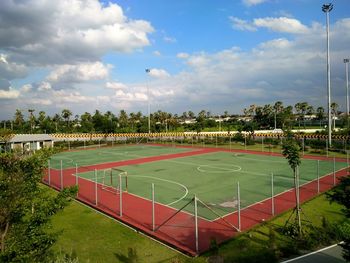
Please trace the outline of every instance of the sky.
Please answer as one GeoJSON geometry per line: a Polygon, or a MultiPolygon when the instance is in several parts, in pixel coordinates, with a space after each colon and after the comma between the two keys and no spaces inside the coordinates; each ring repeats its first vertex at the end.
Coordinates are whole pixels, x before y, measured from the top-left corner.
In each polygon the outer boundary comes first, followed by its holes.
{"type": "MultiPolygon", "coordinates": [[[[27,109],[35,109],[35,113],[45,111],[49,116],[69,108],[75,116],[87,112],[93,113],[97,109],[103,112],[110,111],[117,115],[122,110],[146,113],[149,99],[152,112],[159,110],[181,115],[184,111],[198,112],[204,109],[216,115],[227,111],[231,114],[242,114],[244,109],[252,104],[261,105],[282,101],[284,105],[293,105],[298,102],[306,101],[315,107],[327,105],[326,52],[326,16],[320,8],[327,2],[315,0],[181,0],[174,1],[154,0],[113,0],[109,1],[87,0],[0,0],[0,119],[12,119],[17,108],[27,115],[27,109]]],[[[336,102],[343,112],[346,108],[346,90],[344,58],[350,58],[350,0],[333,0],[334,7],[330,14],[330,51],[332,102],[336,102]]]]}

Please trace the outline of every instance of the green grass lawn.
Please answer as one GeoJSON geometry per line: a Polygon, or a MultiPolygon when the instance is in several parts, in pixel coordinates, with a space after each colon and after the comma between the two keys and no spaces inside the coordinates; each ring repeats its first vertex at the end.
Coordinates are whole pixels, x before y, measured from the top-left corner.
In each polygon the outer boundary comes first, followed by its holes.
{"type": "MultiPolygon", "coordinates": [[[[79,259],[79,262],[87,262],[91,263],[100,262],[106,263],[113,262],[128,262],[128,248],[136,249],[139,260],[138,262],[144,262],[151,263],[156,262],[185,263],[189,262],[202,263],[206,262],[211,253],[207,253],[197,258],[188,258],[136,232],[101,214],[91,209],[76,202],[72,203],[63,211],[56,215],[53,219],[53,229],[63,231],[53,249],[57,252],[61,251],[68,252],[75,251],[79,259]]],[[[259,226],[247,232],[243,233],[222,245],[219,250],[219,255],[223,256],[229,262],[237,260],[245,255],[253,255],[257,251],[265,251],[269,245],[269,239],[268,235],[269,229],[268,225],[278,226],[282,226],[289,217],[290,211],[270,221],[267,225],[259,226]]],[[[330,222],[339,222],[346,219],[340,211],[341,207],[335,203],[331,204],[326,200],[324,195],[320,195],[302,206],[303,212],[313,224],[320,225],[322,216],[326,216],[330,222]]],[[[285,240],[281,237],[277,235],[276,241],[278,245],[285,245],[285,240]]]]}
{"type": "Polygon", "coordinates": [[[63,251],[66,253],[76,252],[80,262],[99,262],[103,263],[114,262],[127,262],[128,252],[129,248],[135,249],[139,258],[139,262],[169,262],[177,258],[184,259],[184,256],[122,225],[116,221],[101,214],[77,202],[74,202],[62,212],[53,219],[54,230],[63,230],[58,242],[54,245],[54,250],[58,252],[63,251]]]}

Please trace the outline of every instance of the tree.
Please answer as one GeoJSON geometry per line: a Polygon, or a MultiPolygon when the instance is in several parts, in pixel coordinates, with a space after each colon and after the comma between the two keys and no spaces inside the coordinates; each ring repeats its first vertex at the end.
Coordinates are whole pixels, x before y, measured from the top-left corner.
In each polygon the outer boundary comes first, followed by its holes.
{"type": "Polygon", "coordinates": [[[128,115],[126,111],[125,110],[121,110],[119,114],[119,122],[120,126],[123,130],[124,132],[126,128],[127,130],[128,122],[128,115]]]}
{"type": "Polygon", "coordinates": [[[15,127],[18,129],[16,130],[21,130],[23,127],[24,121],[24,117],[21,110],[17,109],[16,110],[14,117],[14,121],[15,127]]]}
{"type": "Polygon", "coordinates": [[[195,115],[193,111],[188,111],[188,117],[191,119],[195,118],[195,115]]]}
{"type": "Polygon", "coordinates": [[[35,109],[28,109],[29,114],[29,118],[31,133],[33,133],[33,131],[35,123],[35,117],[33,113],[34,113],[35,109]]]}
{"type": "Polygon", "coordinates": [[[61,120],[61,116],[60,115],[56,113],[53,118],[54,119],[52,119],[55,125],[55,131],[58,132],[58,128],[60,125],[61,120]]]}
{"type": "Polygon", "coordinates": [[[301,234],[301,225],[300,210],[299,189],[299,175],[298,168],[301,162],[300,157],[300,147],[294,138],[291,132],[287,132],[287,137],[285,141],[282,146],[282,153],[288,161],[289,164],[293,171],[294,183],[296,208],[295,206],[294,210],[296,213],[296,218],[295,218],[297,225],[296,223],[297,229],[299,234],[301,234]]]}
{"type": "Polygon", "coordinates": [[[47,189],[39,186],[43,175],[43,170],[47,162],[50,153],[49,150],[41,150],[29,155],[22,155],[18,153],[6,153],[0,154],[0,242],[0,262],[47,262],[50,255],[50,248],[54,243],[57,238],[58,233],[55,233],[47,231],[50,224],[50,220],[53,215],[64,208],[72,197],[76,194],[77,188],[75,187],[65,189],[54,197],[47,189]]]}
{"type": "Polygon", "coordinates": [[[332,102],[330,106],[331,108],[332,115],[333,121],[333,129],[335,129],[335,121],[337,116],[338,110],[339,105],[337,103],[333,102],[332,102]]]}
{"type": "Polygon", "coordinates": [[[325,111],[323,107],[319,107],[316,109],[316,113],[317,119],[321,121],[324,120],[324,115],[325,111]]]}
{"type": "Polygon", "coordinates": [[[274,128],[277,128],[277,120],[281,121],[281,119],[279,115],[283,110],[284,106],[283,108],[283,102],[279,101],[275,102],[275,103],[273,107],[274,111],[274,128]]]}
{"type": "Polygon", "coordinates": [[[69,129],[69,125],[70,117],[72,116],[72,112],[68,109],[63,109],[61,114],[63,119],[67,122],[66,123],[67,129],[69,129]]]}
{"type": "Polygon", "coordinates": [[[88,133],[93,132],[94,129],[93,128],[92,117],[90,113],[86,112],[82,114],[80,118],[81,120],[81,128],[82,132],[86,132],[88,133]]]}

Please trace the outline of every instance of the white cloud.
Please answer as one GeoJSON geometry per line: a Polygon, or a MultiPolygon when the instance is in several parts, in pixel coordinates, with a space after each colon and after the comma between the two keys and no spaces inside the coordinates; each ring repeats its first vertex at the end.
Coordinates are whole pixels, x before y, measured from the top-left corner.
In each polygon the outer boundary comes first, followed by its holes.
{"type": "Polygon", "coordinates": [[[154,68],[150,70],[149,75],[155,78],[168,78],[170,75],[167,71],[163,69],[158,69],[154,68]]]}
{"type": "Polygon", "coordinates": [[[128,86],[122,83],[118,82],[107,82],[106,85],[107,88],[112,89],[119,90],[123,90],[128,89],[128,86]]]}
{"type": "Polygon", "coordinates": [[[243,3],[247,6],[251,6],[260,4],[265,2],[268,0],[243,0],[243,3]]]}
{"type": "Polygon", "coordinates": [[[167,36],[163,37],[163,40],[168,43],[174,43],[178,40],[175,39],[177,38],[167,36]]]}
{"type": "Polygon", "coordinates": [[[128,19],[120,6],[114,3],[103,4],[95,0],[69,0],[51,1],[47,0],[37,1],[22,1],[2,0],[0,12],[1,21],[0,26],[1,37],[0,42],[0,50],[4,50],[16,63],[32,65],[73,64],[78,62],[95,61],[108,52],[132,52],[140,49],[151,44],[147,36],[155,30],[148,21],[128,19]]]}
{"type": "Polygon", "coordinates": [[[121,90],[117,90],[115,94],[116,99],[123,101],[147,101],[147,95],[143,94],[145,93],[135,92],[125,92],[121,90]]]}
{"type": "Polygon", "coordinates": [[[20,90],[22,91],[20,92],[26,93],[32,90],[33,88],[32,84],[26,84],[22,86],[20,90]]]}
{"type": "Polygon", "coordinates": [[[187,53],[181,52],[176,55],[177,57],[178,58],[185,59],[189,57],[189,54],[187,53]]]}
{"type": "Polygon", "coordinates": [[[26,76],[28,72],[28,68],[23,64],[18,64],[13,62],[9,60],[7,56],[3,54],[0,54],[0,78],[4,78],[10,80],[17,78],[20,78],[26,76]]]}
{"type": "Polygon", "coordinates": [[[278,39],[274,39],[270,41],[265,42],[259,45],[260,48],[263,49],[286,49],[291,47],[292,45],[292,43],[288,40],[284,38],[280,38],[278,39]]]}
{"type": "Polygon", "coordinates": [[[104,65],[100,62],[96,62],[92,63],[84,63],[76,65],[63,65],[59,66],[48,75],[47,80],[54,83],[57,82],[70,82],[68,83],[77,82],[82,82],[92,80],[104,79],[108,76],[109,72],[109,66],[104,65]]]}
{"type": "Polygon", "coordinates": [[[5,54],[1,54],[0,52],[0,63],[3,63],[8,64],[7,60],[7,56],[5,54]]]}
{"type": "Polygon", "coordinates": [[[30,104],[38,105],[42,106],[42,105],[46,106],[51,105],[54,103],[49,99],[33,98],[31,100],[30,98],[27,102],[30,104]]]}
{"type": "Polygon", "coordinates": [[[293,18],[285,17],[281,17],[275,18],[273,17],[257,18],[251,21],[244,20],[236,17],[230,16],[229,19],[231,22],[233,28],[238,30],[245,31],[257,31],[258,27],[263,27],[276,32],[296,34],[305,34],[310,32],[309,28],[301,23],[299,20],[293,18]]]}
{"type": "Polygon", "coordinates": [[[20,96],[20,92],[16,90],[10,88],[9,90],[1,90],[0,88],[0,99],[15,99],[19,97],[20,96]]]}
{"type": "Polygon", "coordinates": [[[206,54],[202,53],[201,54],[197,54],[189,57],[187,60],[187,64],[195,68],[203,67],[207,66],[209,62],[208,57],[206,54]]]}
{"type": "Polygon", "coordinates": [[[235,29],[243,31],[256,31],[257,29],[253,24],[248,22],[249,21],[243,20],[241,19],[236,17],[230,16],[229,18],[232,23],[232,27],[235,29]]]}
{"type": "Polygon", "coordinates": [[[44,81],[40,83],[38,87],[38,91],[46,91],[51,90],[51,84],[48,82],[44,81]]]}
{"type": "Polygon", "coordinates": [[[280,32],[298,34],[304,34],[308,32],[308,28],[299,21],[296,19],[284,17],[275,18],[271,17],[265,17],[267,18],[262,18],[254,19],[254,25],[258,27],[265,27],[273,31],[280,32]]]}
{"type": "Polygon", "coordinates": [[[161,56],[161,52],[157,50],[152,53],[156,56],[161,56]]]}
{"type": "Polygon", "coordinates": [[[67,103],[72,104],[78,104],[90,102],[93,102],[95,99],[96,98],[84,95],[83,96],[80,92],[74,91],[76,92],[72,92],[61,90],[57,91],[54,91],[53,94],[55,97],[55,101],[60,104],[67,105],[67,103]]]}

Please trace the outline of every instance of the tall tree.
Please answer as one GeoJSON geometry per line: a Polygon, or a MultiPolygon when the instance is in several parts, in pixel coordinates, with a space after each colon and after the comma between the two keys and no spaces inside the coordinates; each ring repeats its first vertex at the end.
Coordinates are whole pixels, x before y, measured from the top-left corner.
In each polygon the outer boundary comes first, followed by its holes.
{"type": "Polygon", "coordinates": [[[283,110],[283,102],[279,101],[275,102],[275,103],[273,107],[274,111],[274,128],[277,128],[277,124],[280,124],[281,122],[280,114],[283,110]]]}
{"type": "Polygon", "coordinates": [[[72,117],[72,112],[68,109],[63,109],[61,114],[63,119],[66,121],[66,126],[68,131],[70,126],[70,124],[69,126],[70,120],[71,115],[72,117]]]}
{"type": "Polygon", "coordinates": [[[195,118],[195,115],[193,111],[188,111],[188,117],[191,119],[195,118]]]}
{"type": "Polygon", "coordinates": [[[317,119],[321,121],[324,120],[324,115],[325,111],[323,107],[318,107],[316,110],[317,119]]]}
{"type": "Polygon", "coordinates": [[[16,111],[14,117],[14,121],[15,127],[16,129],[21,131],[23,129],[24,121],[24,117],[21,110],[20,109],[16,109],[16,111]]]}
{"type": "Polygon", "coordinates": [[[333,121],[333,129],[335,129],[335,121],[337,116],[338,110],[339,105],[337,103],[333,102],[331,104],[331,110],[333,121]]]}
{"type": "Polygon", "coordinates": [[[119,114],[119,124],[122,129],[124,129],[124,132],[126,128],[127,130],[128,124],[128,115],[126,111],[125,110],[121,110],[119,114]]]}
{"type": "Polygon", "coordinates": [[[301,162],[300,157],[300,147],[294,138],[291,132],[287,132],[287,138],[284,142],[282,146],[282,152],[283,156],[287,159],[290,166],[293,171],[295,195],[295,198],[296,206],[294,210],[296,213],[296,218],[298,233],[301,234],[301,224],[300,209],[299,188],[299,175],[298,168],[301,162]]]}
{"type": "Polygon", "coordinates": [[[92,117],[90,113],[86,112],[85,113],[81,115],[80,120],[81,118],[81,128],[82,132],[85,132],[90,133],[94,131],[94,125],[93,127],[92,117]]]}
{"type": "Polygon", "coordinates": [[[34,113],[35,109],[28,109],[29,115],[29,121],[30,125],[31,133],[33,133],[35,122],[35,118],[34,113]]]}

